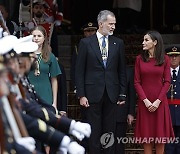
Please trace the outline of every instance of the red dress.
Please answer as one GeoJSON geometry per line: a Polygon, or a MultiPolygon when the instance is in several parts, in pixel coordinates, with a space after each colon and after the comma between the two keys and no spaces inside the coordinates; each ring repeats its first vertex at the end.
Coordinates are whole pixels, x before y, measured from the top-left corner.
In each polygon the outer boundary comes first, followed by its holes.
{"type": "Polygon", "coordinates": [[[161,137],[165,138],[174,137],[174,134],[171,119],[168,103],[167,99],[166,94],[170,86],[170,62],[168,56],[165,56],[165,62],[160,66],[155,66],[155,62],[156,62],[154,58],[150,58],[149,62],[143,62],[143,61],[140,55],[136,57],[135,70],[134,83],[136,91],[138,95],[138,103],[137,118],[135,130],[135,137],[140,138],[161,138],[161,137]],[[152,103],[157,99],[161,100],[161,102],[158,108],[155,112],[149,112],[145,105],[143,101],[145,98],[149,99],[152,103]]]}

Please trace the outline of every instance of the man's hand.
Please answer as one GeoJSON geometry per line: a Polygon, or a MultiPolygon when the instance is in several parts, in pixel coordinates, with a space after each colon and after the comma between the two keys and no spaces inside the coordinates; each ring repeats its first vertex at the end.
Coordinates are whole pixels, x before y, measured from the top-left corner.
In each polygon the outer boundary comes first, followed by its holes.
{"type": "Polygon", "coordinates": [[[130,114],[128,114],[127,118],[127,122],[130,126],[131,125],[134,119],[134,116],[130,114]]]}
{"type": "Polygon", "coordinates": [[[89,107],[88,99],[85,97],[81,97],[79,101],[80,101],[80,105],[85,107],[89,107]]]}
{"type": "Polygon", "coordinates": [[[59,111],[60,116],[67,116],[67,113],[64,111],[59,111]]]}
{"type": "Polygon", "coordinates": [[[118,101],[117,104],[120,105],[124,105],[125,103],[125,101],[118,101]]]}

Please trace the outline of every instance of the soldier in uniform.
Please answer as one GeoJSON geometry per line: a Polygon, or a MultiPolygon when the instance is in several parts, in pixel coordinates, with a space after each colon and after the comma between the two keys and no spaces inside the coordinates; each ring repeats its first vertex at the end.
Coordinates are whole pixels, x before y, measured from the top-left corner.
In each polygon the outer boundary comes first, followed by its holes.
{"type": "MultiPolygon", "coordinates": [[[[14,117],[13,113],[11,112],[11,108],[7,109],[7,105],[6,108],[4,103],[6,103],[6,106],[8,102],[5,102],[4,98],[9,94],[9,92],[8,87],[5,81],[5,77],[7,77],[7,71],[5,67],[1,62],[0,65],[0,145],[1,153],[15,153],[19,154],[24,153],[31,154],[34,152],[35,148],[35,142],[33,138],[31,137],[20,137],[15,139],[15,131],[11,130],[15,128],[10,127],[12,126],[12,120],[14,117]],[[10,121],[8,117],[10,117],[11,120],[10,121]],[[7,113],[12,113],[11,115],[7,113]]],[[[19,131],[19,129],[16,129],[16,131],[19,131]]],[[[16,123],[15,123],[15,124],[19,125],[16,123]]]]}
{"type": "MultiPolygon", "coordinates": [[[[17,121],[17,115],[20,113],[15,113],[14,105],[10,104],[10,93],[9,84],[7,84],[8,73],[7,75],[8,71],[4,64],[4,58],[1,54],[5,52],[3,51],[10,48],[6,45],[4,49],[3,46],[1,46],[0,51],[0,100],[0,145],[1,153],[15,153],[19,154],[24,153],[30,154],[34,153],[39,154],[39,152],[35,150],[35,140],[31,137],[28,136],[21,132],[26,132],[25,127],[23,129],[23,125],[19,123],[22,119],[20,118],[19,117],[17,121]]],[[[0,28],[0,42],[1,40],[2,35],[3,31],[2,28],[0,28]]]]}
{"type": "MultiPolygon", "coordinates": [[[[63,16],[62,9],[62,4],[61,0],[58,0],[57,3],[55,1],[51,0],[33,0],[32,11],[33,15],[32,15],[33,17],[31,22],[24,22],[26,28],[27,26],[29,30],[33,29],[35,26],[39,25],[43,26],[46,30],[48,38],[49,38],[49,42],[52,48],[52,51],[57,58],[58,56],[58,39],[57,34],[56,27],[61,25],[62,20],[63,16]]],[[[25,35],[27,35],[30,33],[25,32],[25,35]]]]}
{"type": "MultiPolygon", "coordinates": [[[[62,144],[64,145],[63,140],[64,138],[66,145],[66,147],[65,147],[70,153],[75,153],[79,151],[83,151],[83,148],[76,143],[76,142],[71,145],[73,146],[70,146],[71,141],[69,137],[62,133],[47,125],[41,120],[31,116],[28,115],[30,114],[23,114],[26,112],[23,112],[22,115],[23,118],[27,128],[30,135],[43,142],[58,149],[62,148],[63,147],[62,144]],[[73,147],[77,147],[77,150],[74,149],[73,148],[73,147]],[[72,150],[73,149],[73,151],[71,152],[68,150],[72,150]]],[[[73,121],[75,120],[63,120],[63,118],[56,118],[56,124],[58,124],[58,120],[62,125],[60,126],[65,129],[63,130],[67,130],[63,132],[74,134],[75,133],[77,134],[78,132],[74,129],[81,129],[82,131],[82,127],[84,127],[86,125],[82,126],[80,123],[73,121]],[[63,125],[63,121],[65,122],[63,125]]],[[[11,57],[14,57],[13,51],[11,46],[12,44],[8,42],[16,42],[16,40],[15,39],[11,40],[10,37],[6,36],[4,40],[0,42],[2,48],[0,50],[7,50],[0,53],[7,59],[14,59],[11,57]]],[[[30,63],[26,63],[29,59],[30,62],[30,56],[35,49],[32,50],[31,48],[33,48],[32,42],[31,41],[27,49],[26,43],[21,43],[21,47],[20,49],[17,45],[16,47],[16,51],[22,54],[21,55],[20,57],[27,57],[24,62],[29,66],[31,65],[30,63]]],[[[44,113],[45,119],[49,121],[49,116],[47,112],[43,112],[43,110],[40,114],[42,115],[41,113],[44,113]]],[[[9,61],[7,62],[12,65],[15,66],[15,62],[14,64],[9,61]]],[[[24,59],[20,59],[20,62],[24,61],[22,60],[24,59]]],[[[37,111],[36,109],[35,113],[37,111]]],[[[24,69],[26,66],[25,64],[25,66],[24,69]]]]}
{"type": "Polygon", "coordinates": [[[166,145],[166,154],[179,154],[180,152],[180,65],[180,45],[178,44],[174,44],[176,45],[170,45],[167,49],[166,47],[166,52],[170,59],[171,78],[171,86],[167,94],[169,105],[170,110],[171,114],[172,122],[175,135],[175,137],[178,137],[178,143],[171,143],[166,145]]]}

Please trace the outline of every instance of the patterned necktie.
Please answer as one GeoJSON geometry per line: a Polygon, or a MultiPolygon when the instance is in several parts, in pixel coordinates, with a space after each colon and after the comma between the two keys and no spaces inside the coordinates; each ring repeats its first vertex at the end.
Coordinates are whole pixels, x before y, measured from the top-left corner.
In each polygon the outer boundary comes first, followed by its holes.
{"type": "Polygon", "coordinates": [[[177,76],[176,75],[176,70],[171,71],[173,72],[173,81],[176,81],[177,76]]]}
{"type": "Polygon", "coordinates": [[[102,49],[101,53],[102,51],[102,57],[104,66],[106,69],[107,56],[107,52],[106,43],[105,39],[107,38],[104,36],[102,38],[102,49]]]}

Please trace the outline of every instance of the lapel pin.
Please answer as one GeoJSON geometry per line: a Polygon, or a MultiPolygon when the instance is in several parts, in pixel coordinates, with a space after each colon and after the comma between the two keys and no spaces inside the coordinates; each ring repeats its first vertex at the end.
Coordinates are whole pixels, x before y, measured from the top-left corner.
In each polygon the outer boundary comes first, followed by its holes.
{"type": "Polygon", "coordinates": [[[115,41],[114,44],[116,44],[115,41]]]}

